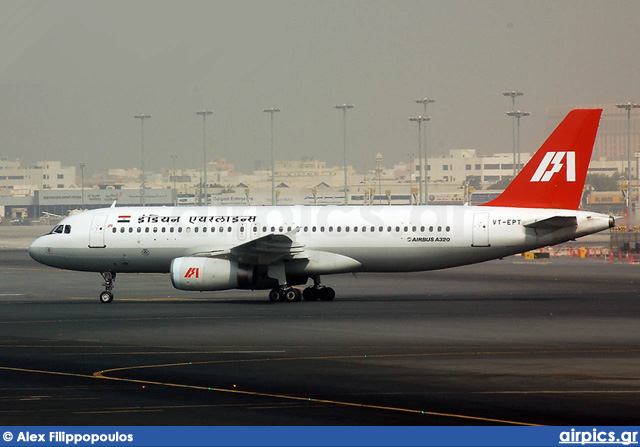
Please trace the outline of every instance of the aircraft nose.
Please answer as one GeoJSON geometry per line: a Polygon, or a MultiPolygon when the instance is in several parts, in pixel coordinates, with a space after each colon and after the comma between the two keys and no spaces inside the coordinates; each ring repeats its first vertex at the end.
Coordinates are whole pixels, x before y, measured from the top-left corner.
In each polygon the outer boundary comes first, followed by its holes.
{"type": "Polygon", "coordinates": [[[46,254],[46,249],[43,243],[42,238],[38,238],[28,247],[28,252],[32,259],[38,262],[43,263],[43,259],[46,254]]]}

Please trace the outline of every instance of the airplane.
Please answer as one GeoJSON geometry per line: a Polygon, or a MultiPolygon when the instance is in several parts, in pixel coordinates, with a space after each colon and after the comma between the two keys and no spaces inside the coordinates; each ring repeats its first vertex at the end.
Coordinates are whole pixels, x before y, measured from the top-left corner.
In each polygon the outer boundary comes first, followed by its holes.
{"type": "Polygon", "coordinates": [[[295,302],[303,299],[329,301],[335,298],[335,290],[321,283],[321,276],[349,272],[410,272],[440,269],[482,262],[568,241],[613,227],[615,223],[613,216],[579,210],[586,175],[602,111],[598,108],[571,111],[501,195],[482,206],[322,206],[118,207],[90,210],[65,218],[47,234],[35,240],[28,249],[31,257],[42,264],[63,269],[102,273],[105,290],[98,296],[102,303],[112,303],[114,282],[118,273],[169,273],[174,288],[190,291],[214,291],[232,289],[269,290],[269,299],[274,302],[295,302]],[[302,291],[297,286],[306,285],[310,278],[314,283],[302,291]]]}

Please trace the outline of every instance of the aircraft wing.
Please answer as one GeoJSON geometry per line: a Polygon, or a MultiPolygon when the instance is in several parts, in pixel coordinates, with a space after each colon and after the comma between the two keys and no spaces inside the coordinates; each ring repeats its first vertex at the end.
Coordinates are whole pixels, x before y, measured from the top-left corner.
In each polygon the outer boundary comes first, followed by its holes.
{"type": "Polygon", "coordinates": [[[295,235],[299,231],[299,227],[293,230],[284,234],[269,234],[242,244],[238,245],[227,250],[218,250],[195,253],[191,256],[204,257],[221,258],[236,262],[257,265],[269,265],[284,259],[307,259],[304,249],[304,245],[297,243],[295,235]]]}
{"type": "Polygon", "coordinates": [[[539,229],[548,229],[552,230],[564,228],[577,226],[577,218],[574,216],[555,216],[547,218],[531,221],[533,222],[524,223],[524,227],[538,230],[539,229]]]}

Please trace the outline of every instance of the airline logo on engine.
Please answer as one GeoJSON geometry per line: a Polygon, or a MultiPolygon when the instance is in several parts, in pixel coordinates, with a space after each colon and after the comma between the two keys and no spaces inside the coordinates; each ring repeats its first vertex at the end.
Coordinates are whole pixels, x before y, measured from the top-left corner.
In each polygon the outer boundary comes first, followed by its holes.
{"type": "Polygon", "coordinates": [[[561,170],[564,165],[566,169],[566,182],[576,182],[575,155],[575,151],[548,151],[545,155],[530,181],[533,182],[549,182],[553,176],[561,170]]]}
{"type": "Polygon", "coordinates": [[[189,268],[184,276],[184,278],[191,278],[195,276],[196,279],[199,278],[199,268],[189,268]]]}

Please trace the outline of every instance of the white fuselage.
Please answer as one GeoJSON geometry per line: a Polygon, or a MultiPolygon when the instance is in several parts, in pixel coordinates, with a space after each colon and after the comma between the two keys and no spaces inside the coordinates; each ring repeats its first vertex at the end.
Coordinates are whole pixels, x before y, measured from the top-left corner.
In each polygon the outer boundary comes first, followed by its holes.
{"type": "Polygon", "coordinates": [[[355,261],[336,268],[312,273],[320,274],[344,271],[389,272],[423,271],[470,264],[498,258],[536,248],[560,243],[609,228],[610,216],[586,211],[503,207],[438,206],[266,206],[262,207],[151,207],[111,208],[88,211],[65,218],[59,231],[40,237],[29,248],[32,257],[43,264],[71,270],[103,272],[169,272],[172,260],[201,253],[221,252],[270,234],[290,234],[305,252],[340,255],[355,261]],[[576,217],[577,226],[547,229],[526,228],[526,224],[555,216],[576,217]]]}

